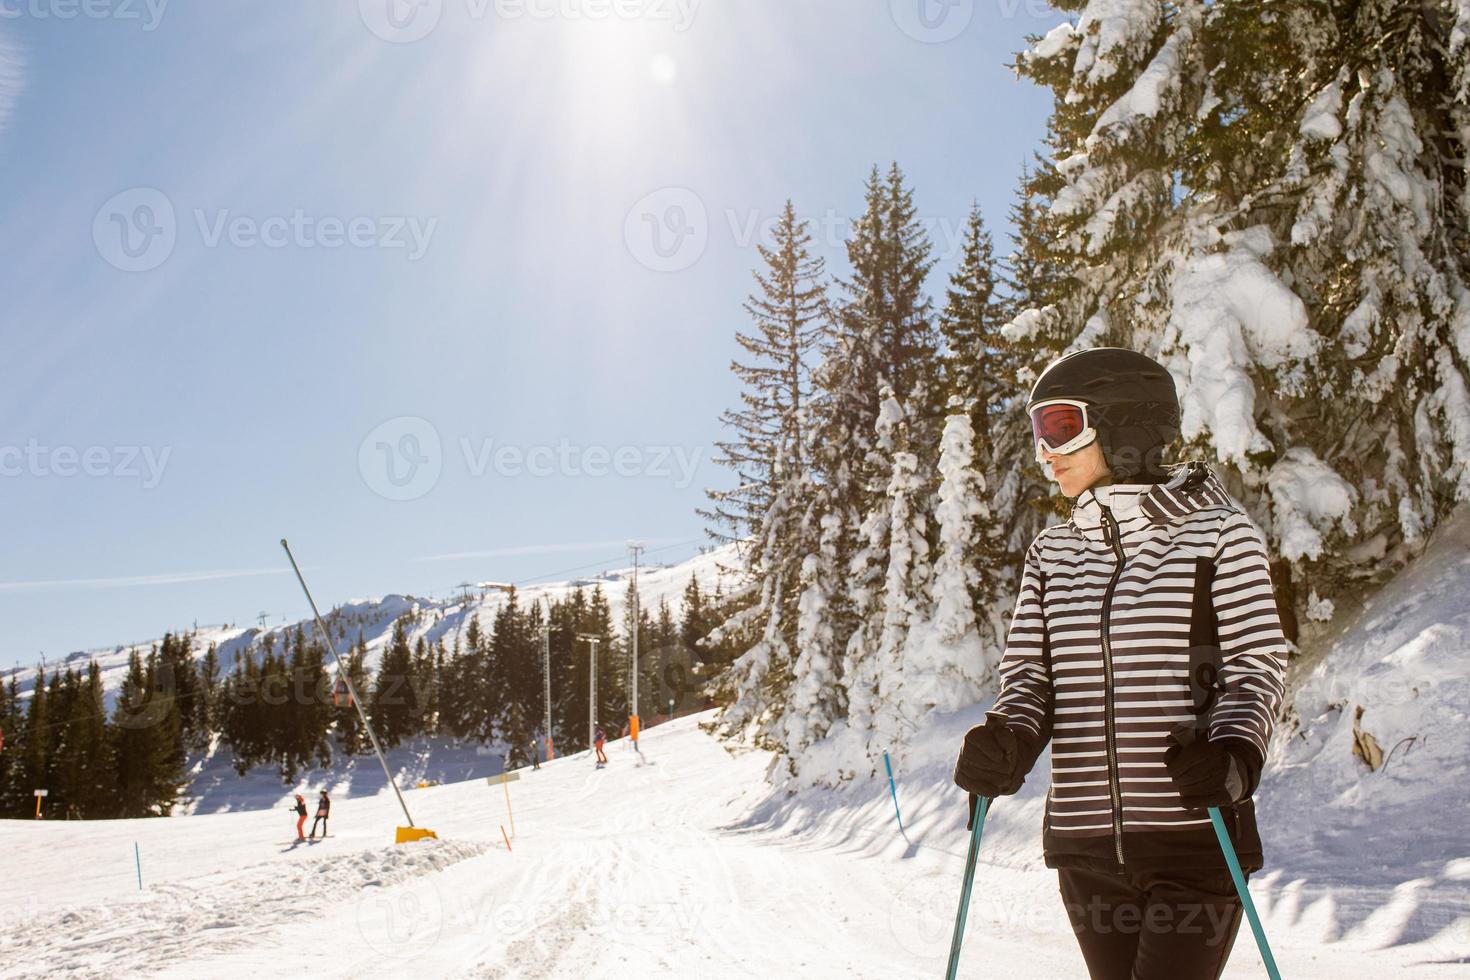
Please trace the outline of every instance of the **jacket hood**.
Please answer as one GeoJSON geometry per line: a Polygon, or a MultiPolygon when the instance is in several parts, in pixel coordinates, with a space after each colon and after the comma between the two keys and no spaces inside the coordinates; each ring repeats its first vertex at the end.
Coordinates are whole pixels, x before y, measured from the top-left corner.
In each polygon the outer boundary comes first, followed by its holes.
{"type": "Polygon", "coordinates": [[[1157,484],[1116,484],[1093,488],[1083,492],[1076,500],[1069,521],[1080,530],[1101,527],[1103,508],[1107,507],[1118,521],[1141,516],[1155,524],[1166,525],[1192,513],[1211,507],[1234,506],[1231,498],[1219,479],[1205,462],[1197,460],[1179,464],[1166,482],[1157,484]]]}

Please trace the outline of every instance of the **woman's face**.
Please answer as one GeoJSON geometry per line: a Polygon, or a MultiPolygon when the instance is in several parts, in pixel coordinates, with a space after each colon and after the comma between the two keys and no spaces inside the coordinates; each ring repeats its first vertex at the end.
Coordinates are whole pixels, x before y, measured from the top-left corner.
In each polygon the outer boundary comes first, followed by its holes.
{"type": "Polygon", "coordinates": [[[1099,443],[1094,442],[1072,453],[1064,455],[1050,452],[1043,452],[1043,459],[1050,466],[1053,477],[1066,497],[1075,498],[1090,488],[1111,482],[1111,473],[1099,443]]]}

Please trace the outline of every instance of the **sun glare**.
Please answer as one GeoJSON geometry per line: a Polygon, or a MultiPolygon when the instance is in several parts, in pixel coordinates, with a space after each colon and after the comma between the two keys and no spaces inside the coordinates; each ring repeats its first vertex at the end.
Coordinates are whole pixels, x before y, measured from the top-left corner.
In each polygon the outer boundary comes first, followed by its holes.
{"type": "Polygon", "coordinates": [[[670,84],[674,82],[677,76],[677,64],[671,56],[660,52],[652,57],[649,64],[649,70],[654,80],[661,84],[670,84]]]}

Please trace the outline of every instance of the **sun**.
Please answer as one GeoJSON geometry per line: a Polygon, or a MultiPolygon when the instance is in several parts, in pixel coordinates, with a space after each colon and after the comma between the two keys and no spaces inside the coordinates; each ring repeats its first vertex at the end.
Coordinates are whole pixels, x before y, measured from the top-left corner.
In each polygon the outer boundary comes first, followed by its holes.
{"type": "Polygon", "coordinates": [[[656,82],[666,85],[673,83],[677,76],[677,64],[672,57],[664,53],[657,53],[649,60],[649,70],[652,77],[656,82]]]}

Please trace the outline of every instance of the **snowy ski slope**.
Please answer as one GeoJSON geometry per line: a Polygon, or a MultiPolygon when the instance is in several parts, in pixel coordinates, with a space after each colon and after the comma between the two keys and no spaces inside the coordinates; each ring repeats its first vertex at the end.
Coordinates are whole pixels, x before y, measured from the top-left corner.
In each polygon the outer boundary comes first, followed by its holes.
{"type": "MultiPolygon", "coordinates": [[[[892,747],[907,834],[898,832],[886,783],[873,777],[832,789],[771,786],[772,758],[761,751],[726,748],[687,717],[646,731],[641,761],[623,740],[610,744],[610,768],[596,772],[585,754],[555,761],[511,784],[516,835],[508,852],[500,829],[512,830],[503,789],[478,778],[405,792],[417,821],[440,832],[441,841],[398,847],[388,842],[402,815],[367,757],[341,772],[306,774],[336,787],[332,839],[295,846],[283,787],[267,774],[205,788],[193,816],[87,823],[0,821],[6,845],[0,878],[0,977],[250,976],[287,971],[315,976],[538,977],[937,977],[943,970],[963,859],[963,801],[949,780],[955,748],[986,705],[929,719],[908,746],[892,747]]],[[[1470,673],[1470,514],[1469,509],[1441,528],[1427,553],[1358,611],[1347,611],[1293,666],[1291,711],[1277,732],[1258,797],[1267,866],[1251,883],[1285,978],[1470,976],[1470,673]],[[1372,773],[1352,752],[1362,734],[1381,744],[1387,761],[1372,773]]],[[[1048,761],[1045,755],[1019,794],[996,803],[987,826],[961,975],[1027,980],[1086,976],[1038,844],[1048,761]]],[[[394,751],[394,770],[448,779],[499,769],[472,748],[424,743],[394,751]]],[[[1265,977],[1251,938],[1243,928],[1225,977],[1265,977]]],[[[648,576],[673,593],[688,580],[687,563],[648,576]]],[[[438,621],[463,623],[463,610],[446,602],[438,621]]],[[[392,598],[367,604],[391,623],[392,598]]],[[[842,768],[864,771],[861,760],[842,758],[842,768]]]]}
{"type": "MultiPolygon", "coordinates": [[[[898,834],[886,786],[878,782],[837,793],[768,798],[763,779],[770,759],[756,750],[732,754],[698,728],[698,715],[648,730],[642,763],[623,741],[611,743],[609,768],[597,772],[585,754],[556,761],[510,785],[517,834],[508,853],[500,833],[509,827],[504,789],[478,780],[407,792],[416,821],[439,831],[442,841],[399,846],[387,842],[400,817],[390,794],[337,801],[330,840],[293,846],[294,818],[283,808],[180,818],[86,823],[5,822],[6,872],[0,879],[0,976],[355,977],[934,977],[942,972],[965,842],[960,794],[944,780],[899,774],[909,839],[898,834]],[[143,888],[138,890],[133,843],[141,856],[143,888]]],[[[1037,795],[1000,803],[978,877],[962,975],[1023,979],[1085,976],[1058,902],[1054,874],[1040,867],[1037,795]]],[[[1256,887],[1284,977],[1464,977],[1467,919],[1435,936],[1383,948],[1395,932],[1381,917],[1338,921],[1340,900],[1394,902],[1393,892],[1339,882],[1307,906],[1280,880],[1256,887]]],[[[1237,943],[1227,978],[1265,976],[1247,933],[1237,943]]],[[[929,729],[924,753],[939,753],[973,719],[968,712],[929,729]]]]}

